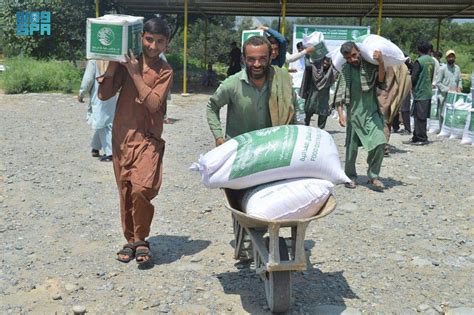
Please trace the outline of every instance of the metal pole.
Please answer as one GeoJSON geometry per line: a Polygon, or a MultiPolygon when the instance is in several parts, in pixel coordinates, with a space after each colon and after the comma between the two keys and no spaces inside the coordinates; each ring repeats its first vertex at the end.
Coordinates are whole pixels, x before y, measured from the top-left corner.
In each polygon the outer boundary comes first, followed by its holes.
{"type": "Polygon", "coordinates": [[[204,69],[207,69],[208,59],[208,46],[207,48],[208,40],[208,19],[206,16],[205,21],[205,34],[204,51],[204,69]]]}
{"type": "Polygon", "coordinates": [[[99,17],[100,15],[99,4],[100,0],[96,0],[95,2],[96,12],[96,17],[99,17]]]}
{"type": "Polygon", "coordinates": [[[378,23],[377,35],[380,35],[381,33],[382,15],[383,0],[379,0],[378,5],[378,14],[377,25],[378,23]]]}
{"type": "Polygon", "coordinates": [[[184,11],[185,9],[184,16],[184,38],[183,59],[183,91],[182,95],[186,95],[187,93],[187,41],[188,21],[188,0],[184,0],[184,11]]]}
{"type": "Polygon", "coordinates": [[[286,24],[286,8],[287,0],[282,0],[282,10],[281,12],[282,20],[280,32],[283,36],[285,36],[286,24]]]}
{"type": "Polygon", "coordinates": [[[439,18],[438,21],[437,37],[437,41],[436,50],[439,51],[440,39],[441,24],[442,20],[443,19],[439,18]]]}

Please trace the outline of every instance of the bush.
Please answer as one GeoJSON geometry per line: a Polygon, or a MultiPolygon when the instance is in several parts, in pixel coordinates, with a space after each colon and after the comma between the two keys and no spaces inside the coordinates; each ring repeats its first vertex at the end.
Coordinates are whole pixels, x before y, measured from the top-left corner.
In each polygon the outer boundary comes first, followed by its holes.
{"type": "Polygon", "coordinates": [[[0,75],[0,86],[6,94],[16,94],[26,92],[56,92],[71,93],[79,89],[82,76],[81,71],[68,62],[51,60],[52,61],[40,61],[29,58],[22,58],[20,59],[14,58],[5,60],[6,71],[0,75]]]}

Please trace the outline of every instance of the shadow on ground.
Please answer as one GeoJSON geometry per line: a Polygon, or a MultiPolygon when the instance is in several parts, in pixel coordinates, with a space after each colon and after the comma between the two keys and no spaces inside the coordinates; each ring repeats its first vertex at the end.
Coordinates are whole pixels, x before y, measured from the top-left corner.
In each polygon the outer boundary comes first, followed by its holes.
{"type": "MultiPolygon", "coordinates": [[[[307,264],[308,270],[304,272],[292,272],[292,301],[290,311],[299,313],[298,305],[302,305],[305,311],[314,311],[318,313],[325,310],[330,311],[331,314],[341,313],[347,308],[343,299],[358,299],[358,296],[353,292],[343,274],[343,271],[329,272],[323,272],[319,269],[315,269],[309,260],[309,253],[315,244],[313,240],[308,240],[304,243],[307,259],[307,264]],[[303,300],[305,303],[298,303],[303,300]]],[[[266,307],[264,283],[251,267],[253,264],[235,264],[240,269],[236,272],[229,272],[216,275],[220,282],[226,294],[236,294],[240,296],[242,307],[248,312],[252,314],[257,313],[271,313],[266,307]]]]}
{"type": "Polygon", "coordinates": [[[158,235],[159,236],[153,236],[148,239],[151,248],[153,265],[169,264],[180,259],[183,256],[192,256],[208,247],[211,242],[207,240],[197,240],[189,239],[189,236],[158,235]]]}

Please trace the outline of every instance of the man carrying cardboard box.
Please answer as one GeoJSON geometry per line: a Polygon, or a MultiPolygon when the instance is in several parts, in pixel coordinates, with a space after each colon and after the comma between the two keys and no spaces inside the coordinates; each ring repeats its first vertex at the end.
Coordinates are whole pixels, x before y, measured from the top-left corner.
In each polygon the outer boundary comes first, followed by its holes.
{"type": "Polygon", "coordinates": [[[122,262],[128,262],[134,259],[140,264],[150,262],[151,257],[150,246],[145,239],[149,236],[154,210],[151,200],[157,195],[161,185],[162,177],[162,164],[165,142],[161,137],[168,93],[172,83],[173,71],[170,66],[158,56],[165,51],[169,41],[170,30],[165,20],[159,18],[152,18],[145,23],[141,37],[143,53],[136,57],[132,52],[125,57],[126,63],[111,62],[104,75],[97,78],[100,85],[99,90],[99,98],[105,100],[115,95],[120,90],[117,107],[112,130],[112,151],[114,170],[120,197],[120,208],[123,233],[127,242],[117,254],[117,259],[122,262]]]}

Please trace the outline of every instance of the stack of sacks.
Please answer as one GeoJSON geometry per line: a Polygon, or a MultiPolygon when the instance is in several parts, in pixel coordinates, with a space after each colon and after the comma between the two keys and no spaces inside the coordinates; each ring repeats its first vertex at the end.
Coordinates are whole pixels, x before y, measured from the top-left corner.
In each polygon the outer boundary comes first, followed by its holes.
{"type": "Polygon", "coordinates": [[[246,205],[261,204],[253,200],[253,196],[259,200],[260,196],[275,191],[285,191],[289,194],[294,194],[292,201],[288,204],[292,207],[287,209],[282,208],[276,209],[270,205],[270,210],[262,209],[261,217],[272,218],[299,219],[303,215],[310,216],[318,211],[316,205],[322,205],[329,196],[333,184],[345,183],[350,181],[342,169],[337,148],[331,136],[326,131],[308,126],[291,125],[267,128],[243,134],[227,141],[222,145],[201,156],[198,162],[192,164],[191,169],[200,171],[202,183],[209,188],[222,188],[243,189],[273,182],[265,187],[258,187],[249,192],[246,205]],[[275,182],[288,179],[299,179],[290,181],[275,182]],[[313,194],[308,194],[307,190],[312,190],[313,194]],[[316,181],[312,179],[322,179],[325,181],[316,181]],[[268,213],[275,213],[274,217],[268,213]],[[319,189],[313,188],[321,185],[319,189]]]}
{"type": "Polygon", "coordinates": [[[444,110],[444,118],[440,133],[437,135],[440,137],[449,137],[453,134],[453,138],[461,138],[463,133],[468,114],[468,112],[471,108],[471,104],[467,103],[467,99],[468,95],[463,93],[452,92],[448,92],[445,103],[444,110]]]}
{"type": "MultiPolygon", "coordinates": [[[[386,38],[373,34],[366,35],[356,38],[355,42],[360,50],[362,58],[371,63],[377,65],[377,61],[373,59],[373,54],[375,50],[380,50],[384,61],[384,66],[387,67],[401,64],[405,62],[407,58],[399,47],[386,38]]],[[[346,61],[340,52],[339,48],[330,52],[329,55],[332,59],[334,67],[340,72],[343,65],[346,61]]]]}

